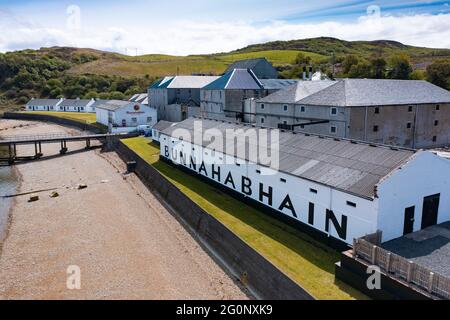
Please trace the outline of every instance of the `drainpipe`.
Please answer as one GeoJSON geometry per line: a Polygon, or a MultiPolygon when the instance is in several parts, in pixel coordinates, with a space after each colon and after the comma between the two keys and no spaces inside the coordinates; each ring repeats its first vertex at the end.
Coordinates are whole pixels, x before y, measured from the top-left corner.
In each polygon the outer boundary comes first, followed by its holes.
{"type": "Polygon", "coordinates": [[[364,141],[367,141],[367,123],[368,111],[368,107],[365,107],[365,114],[364,129],[364,141]]]}

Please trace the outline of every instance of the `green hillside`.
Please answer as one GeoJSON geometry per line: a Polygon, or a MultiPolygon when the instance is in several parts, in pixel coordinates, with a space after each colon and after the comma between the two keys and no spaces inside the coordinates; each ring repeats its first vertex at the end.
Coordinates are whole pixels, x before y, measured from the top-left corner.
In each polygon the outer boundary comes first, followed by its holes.
{"type": "Polygon", "coordinates": [[[293,78],[301,76],[303,64],[312,64],[315,70],[321,70],[331,76],[344,77],[367,78],[426,79],[445,88],[450,88],[450,50],[414,47],[388,40],[350,42],[332,38],[315,38],[310,39],[287,41],[278,41],[253,45],[232,52],[206,55],[175,56],[159,54],[149,54],[136,57],[91,49],[59,47],[45,48],[38,50],[25,50],[0,54],[0,112],[22,105],[32,97],[51,98],[78,98],[124,99],[135,93],[144,92],[149,85],[158,78],[168,75],[212,74],[217,75],[222,74],[230,64],[238,60],[254,58],[267,58],[280,72],[280,77],[293,78]]]}

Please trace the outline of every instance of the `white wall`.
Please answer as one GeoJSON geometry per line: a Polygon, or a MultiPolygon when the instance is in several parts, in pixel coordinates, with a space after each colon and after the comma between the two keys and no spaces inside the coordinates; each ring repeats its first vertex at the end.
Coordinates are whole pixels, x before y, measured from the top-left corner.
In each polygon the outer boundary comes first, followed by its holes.
{"type": "Polygon", "coordinates": [[[421,230],[422,219],[423,198],[429,196],[441,193],[438,214],[438,224],[450,220],[450,161],[427,151],[420,151],[407,163],[397,170],[390,176],[380,183],[378,187],[379,201],[379,227],[383,232],[383,241],[388,241],[403,235],[405,209],[409,207],[415,206],[415,214],[414,231],[421,230]]]}
{"type": "MultiPolygon", "coordinates": [[[[221,173],[220,181],[216,175],[213,180],[227,187],[245,195],[242,191],[242,176],[249,178],[252,182],[252,193],[249,197],[270,207],[292,218],[302,222],[308,224],[309,202],[314,203],[314,223],[312,227],[352,245],[353,238],[376,232],[377,228],[377,217],[376,206],[373,201],[345,193],[326,186],[283,173],[274,171],[239,159],[235,160],[242,165],[237,166],[233,157],[201,147],[192,145],[188,142],[182,141],[160,134],[161,156],[166,157],[166,146],[168,149],[169,159],[178,164],[182,164],[179,154],[179,150],[186,155],[191,154],[192,148],[196,148],[193,154],[197,161],[197,170],[191,169],[212,180],[212,167],[214,163],[216,171],[219,166],[221,173]],[[329,232],[326,231],[326,215],[327,209],[332,211],[340,224],[347,218],[347,231],[345,236],[341,238],[330,221],[329,226],[329,232]],[[260,202],[259,186],[262,182],[263,189],[266,193],[272,186],[272,205],[269,205],[267,197],[263,197],[260,202]],[[297,216],[296,218],[288,208],[279,208],[284,199],[288,194],[297,216]],[[224,184],[229,172],[231,172],[235,185],[234,189],[231,183],[224,184]],[[200,172],[200,164],[204,160],[206,172],[200,172]],[[356,208],[347,205],[347,200],[356,203],[356,208]],[[269,171],[275,175],[263,175],[269,171]],[[310,191],[311,188],[317,190],[317,194],[310,191]],[[256,170],[260,170],[262,174],[258,174],[256,170]],[[286,182],[281,181],[283,178],[286,182]]],[[[189,156],[185,167],[189,167],[189,156]]]]}

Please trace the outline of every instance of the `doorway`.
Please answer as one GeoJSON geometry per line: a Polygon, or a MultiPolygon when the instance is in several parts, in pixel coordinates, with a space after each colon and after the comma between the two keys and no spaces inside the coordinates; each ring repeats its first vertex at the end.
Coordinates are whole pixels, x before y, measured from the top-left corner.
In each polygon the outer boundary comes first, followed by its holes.
{"type": "Polygon", "coordinates": [[[414,228],[414,223],[415,219],[414,218],[415,210],[415,206],[413,206],[405,209],[404,222],[404,226],[403,235],[409,234],[413,232],[414,228]]]}
{"type": "Polygon", "coordinates": [[[437,224],[438,218],[438,213],[440,198],[440,194],[436,194],[436,195],[429,196],[424,198],[423,206],[422,219],[422,224],[421,228],[423,229],[437,224]]]}

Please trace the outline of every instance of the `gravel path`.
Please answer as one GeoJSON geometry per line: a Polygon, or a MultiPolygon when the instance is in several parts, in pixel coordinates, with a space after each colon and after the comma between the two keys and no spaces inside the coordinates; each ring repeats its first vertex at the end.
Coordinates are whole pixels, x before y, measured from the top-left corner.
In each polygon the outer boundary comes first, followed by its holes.
{"type": "MultiPolygon", "coordinates": [[[[16,166],[22,178],[20,192],[57,188],[58,198],[50,198],[50,191],[39,193],[40,201],[28,203],[29,196],[16,197],[9,231],[0,256],[0,299],[247,299],[247,295],[202,249],[189,234],[145,187],[135,175],[123,175],[124,165],[115,153],[101,153],[98,149],[50,159],[22,164],[16,166]],[[67,268],[72,265],[79,266],[81,271],[81,290],[67,290],[67,268]],[[87,184],[87,189],[79,190],[75,187],[81,183],[87,184]]],[[[73,131],[56,125],[15,121],[0,121],[0,134],[36,134],[73,131]]],[[[44,155],[58,154],[59,144],[43,146],[44,155]]],[[[69,150],[85,147],[82,142],[68,144],[69,150]]],[[[22,147],[19,152],[26,151],[22,147]]]]}

